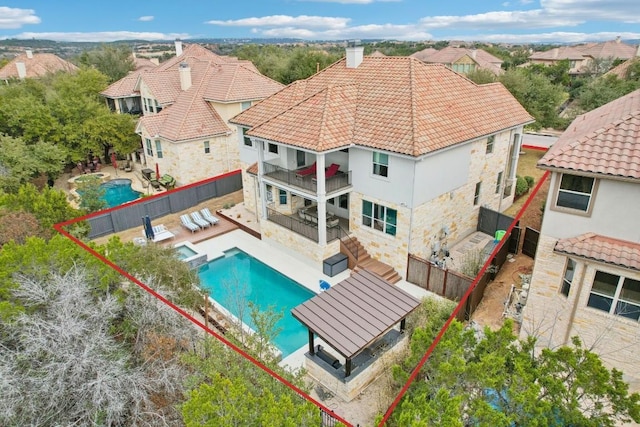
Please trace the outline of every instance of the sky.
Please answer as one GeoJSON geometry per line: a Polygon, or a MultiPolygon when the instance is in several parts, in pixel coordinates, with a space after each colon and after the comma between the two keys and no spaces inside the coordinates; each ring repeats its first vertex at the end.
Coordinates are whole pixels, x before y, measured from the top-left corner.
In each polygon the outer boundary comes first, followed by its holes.
{"type": "Polygon", "coordinates": [[[297,38],[311,41],[316,40],[382,39],[423,41],[452,40],[517,43],[573,43],[612,40],[619,36],[624,40],[640,39],[640,0],[317,0],[23,0],[0,0],[0,38],[37,39],[104,42],[131,39],[162,40],[212,38],[297,38]]]}

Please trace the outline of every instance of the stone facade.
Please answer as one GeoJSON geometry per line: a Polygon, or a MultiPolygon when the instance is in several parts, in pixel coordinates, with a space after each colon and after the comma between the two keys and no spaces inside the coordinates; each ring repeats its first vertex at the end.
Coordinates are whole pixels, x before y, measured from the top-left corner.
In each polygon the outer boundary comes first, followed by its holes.
{"type": "Polygon", "coordinates": [[[606,366],[624,371],[624,380],[630,383],[632,391],[640,391],[640,376],[637,367],[640,363],[640,354],[637,350],[640,345],[640,329],[637,321],[608,313],[587,306],[590,292],[596,270],[640,280],[640,273],[578,258],[573,259],[576,264],[569,294],[566,298],[560,291],[567,261],[567,257],[553,252],[557,239],[542,235],[539,241],[529,296],[523,312],[522,337],[533,335],[537,337],[540,348],[553,348],[570,343],[573,336],[578,336],[586,347],[599,354],[606,366]]]}

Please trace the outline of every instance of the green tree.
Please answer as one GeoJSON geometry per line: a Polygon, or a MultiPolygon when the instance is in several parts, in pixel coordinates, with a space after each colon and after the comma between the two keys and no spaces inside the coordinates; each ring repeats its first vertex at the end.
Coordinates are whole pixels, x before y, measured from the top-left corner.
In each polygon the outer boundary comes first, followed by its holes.
{"type": "MultiPolygon", "coordinates": [[[[453,321],[394,414],[389,425],[438,425],[445,416],[451,420],[460,420],[463,425],[498,426],[555,426],[574,425],[613,426],[620,422],[640,421],[640,394],[629,393],[628,384],[623,383],[621,371],[607,369],[596,354],[582,347],[578,339],[574,338],[571,345],[552,350],[547,348],[538,354],[534,351],[535,339],[520,340],[512,333],[513,325],[509,320],[497,332],[486,328],[480,333],[472,328],[464,328],[461,323],[453,321]],[[413,424],[407,422],[412,420],[420,420],[413,424]]],[[[417,328],[411,339],[411,354],[404,369],[395,368],[400,372],[407,372],[413,362],[422,356],[432,341],[433,332],[428,329],[417,328]]]]}
{"type": "Polygon", "coordinates": [[[568,95],[561,86],[552,84],[548,77],[537,73],[521,69],[512,69],[507,71],[498,79],[536,120],[536,122],[530,126],[535,129],[546,128],[552,128],[558,126],[561,122],[558,115],[560,105],[566,100],[568,95]]]}
{"type": "Polygon", "coordinates": [[[492,83],[497,80],[497,76],[489,70],[482,68],[478,68],[466,74],[467,79],[468,78],[477,84],[483,84],[492,83]]]}
{"type": "Polygon", "coordinates": [[[135,69],[135,64],[133,58],[132,52],[130,47],[125,45],[102,45],[97,49],[86,51],[79,55],[78,62],[82,65],[95,68],[103,74],[108,76],[110,84],[122,78],[135,69]]]}
{"type": "Polygon", "coordinates": [[[80,208],[89,213],[95,212],[106,208],[108,205],[104,197],[106,190],[101,186],[102,182],[98,176],[92,175],[84,175],[76,179],[77,191],[80,196],[79,203],[80,208]]]}
{"type": "Polygon", "coordinates": [[[27,145],[22,139],[5,136],[0,136],[0,189],[6,192],[16,192],[21,185],[38,176],[44,174],[54,179],[60,175],[64,167],[66,157],[66,150],[51,143],[39,141],[33,144],[27,145]]]}
{"type": "Polygon", "coordinates": [[[623,80],[614,75],[609,75],[594,79],[589,83],[581,87],[576,96],[576,105],[584,112],[590,111],[596,108],[627,94],[640,87],[640,82],[631,80],[623,80]]]}

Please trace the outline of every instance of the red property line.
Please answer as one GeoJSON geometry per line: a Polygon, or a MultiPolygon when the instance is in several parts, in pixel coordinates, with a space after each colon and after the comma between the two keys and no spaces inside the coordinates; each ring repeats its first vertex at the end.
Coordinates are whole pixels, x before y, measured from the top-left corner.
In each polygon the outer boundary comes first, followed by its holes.
{"type": "MultiPolygon", "coordinates": [[[[412,372],[407,381],[386,412],[377,427],[384,426],[413,381],[414,381],[421,369],[428,359],[457,314],[465,304],[471,293],[475,288],[480,279],[484,275],[492,260],[505,243],[507,239],[502,239],[496,246],[462,298],[451,314],[426,352],[412,372]]],[[[546,171],[506,231],[506,235],[510,234],[514,227],[530,204],[542,185],[548,177],[550,171],[546,171]]]]}
{"type": "MultiPolygon", "coordinates": [[[[260,369],[267,373],[306,400],[315,405],[336,420],[348,427],[353,427],[353,425],[336,414],[330,409],[314,399],[309,395],[272,370],[212,329],[208,328],[201,322],[185,311],[124,270],[114,263],[103,256],[80,240],[71,235],[63,228],[74,223],[121,208],[123,206],[119,206],[55,224],[54,228],[60,233],[74,242],[86,251],[111,268],[165,304],[198,327],[221,342],[226,345],[260,369]]],[[[240,173],[239,170],[172,190],[170,191],[180,191],[190,187],[240,173]]],[[[162,193],[152,197],[158,197],[166,193],[162,193]]],[[[144,199],[140,199],[134,203],[140,203],[144,199]]],[[[127,204],[129,207],[132,203],[127,204]]]]}

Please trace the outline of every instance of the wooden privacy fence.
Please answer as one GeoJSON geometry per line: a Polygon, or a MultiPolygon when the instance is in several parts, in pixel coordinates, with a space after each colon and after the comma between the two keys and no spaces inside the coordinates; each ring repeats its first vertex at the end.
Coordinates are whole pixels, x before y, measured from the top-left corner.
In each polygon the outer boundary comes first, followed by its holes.
{"type": "MultiPolygon", "coordinates": [[[[443,269],[432,263],[419,257],[409,254],[407,268],[407,281],[429,291],[453,301],[460,301],[475,279],[450,270],[443,269]]],[[[481,301],[486,287],[494,278],[506,260],[510,248],[505,243],[491,260],[491,266],[478,282],[475,288],[471,293],[465,304],[465,310],[460,310],[457,316],[459,320],[468,320],[481,301]]],[[[504,236],[507,241],[511,236],[504,236]]]]}

